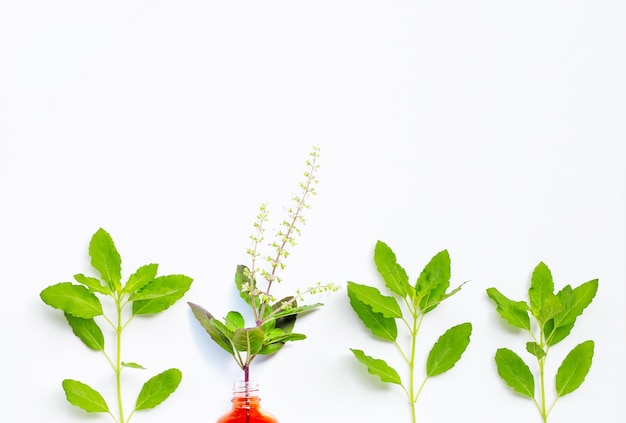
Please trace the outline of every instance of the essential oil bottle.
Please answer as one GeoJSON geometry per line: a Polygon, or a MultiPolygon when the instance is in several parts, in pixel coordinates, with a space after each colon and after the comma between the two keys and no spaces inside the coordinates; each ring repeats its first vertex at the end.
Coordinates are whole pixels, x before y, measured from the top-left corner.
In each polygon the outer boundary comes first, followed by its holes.
{"type": "Polygon", "coordinates": [[[256,381],[245,381],[241,380],[236,382],[233,387],[233,392],[232,407],[231,411],[217,420],[217,423],[278,423],[277,419],[269,413],[262,409],[260,405],[259,386],[256,381]]]}

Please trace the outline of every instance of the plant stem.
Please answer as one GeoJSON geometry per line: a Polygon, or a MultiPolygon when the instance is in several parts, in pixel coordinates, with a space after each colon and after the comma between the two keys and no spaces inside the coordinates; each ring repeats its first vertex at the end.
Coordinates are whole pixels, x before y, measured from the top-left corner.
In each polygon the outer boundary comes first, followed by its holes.
{"type": "Polygon", "coordinates": [[[123,328],[121,324],[122,316],[122,308],[121,303],[119,298],[116,298],[117,318],[116,336],[117,348],[116,367],[115,365],[116,381],[117,396],[119,415],[119,423],[124,423],[124,418],[121,388],[121,336],[123,328]]]}
{"type": "Polygon", "coordinates": [[[424,316],[417,307],[412,310],[413,323],[411,331],[412,340],[411,343],[411,350],[409,364],[409,399],[411,404],[412,422],[416,423],[416,406],[417,400],[423,388],[427,378],[425,378],[417,392],[415,392],[415,365],[416,343],[418,333],[424,316]]]}
{"type": "Polygon", "coordinates": [[[411,348],[411,352],[409,364],[409,393],[411,405],[412,417],[412,422],[415,423],[416,421],[416,409],[415,384],[415,377],[414,373],[415,357],[416,342],[417,332],[417,314],[414,314],[413,319],[413,327],[411,332],[412,336],[411,348]]]}
{"type": "Polygon", "coordinates": [[[545,384],[545,361],[547,357],[547,350],[546,341],[544,338],[544,329],[543,325],[539,324],[539,336],[540,342],[539,344],[542,350],[546,353],[538,360],[539,362],[541,393],[541,415],[544,423],[548,423],[547,422],[548,413],[546,407],[545,384]]]}
{"type": "Polygon", "coordinates": [[[544,373],[545,365],[545,357],[542,357],[539,361],[540,374],[541,392],[541,412],[543,420],[543,423],[547,423],[547,413],[546,409],[545,390],[545,371],[544,373]]]}

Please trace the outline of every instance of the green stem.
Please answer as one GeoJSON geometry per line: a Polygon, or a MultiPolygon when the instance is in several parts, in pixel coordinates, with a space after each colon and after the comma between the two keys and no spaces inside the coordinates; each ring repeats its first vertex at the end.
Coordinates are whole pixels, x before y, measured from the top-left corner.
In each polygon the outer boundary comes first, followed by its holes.
{"type": "MultiPolygon", "coordinates": [[[[546,355],[545,355],[538,359],[540,375],[541,404],[540,410],[543,421],[543,423],[547,423],[548,413],[546,407],[545,384],[545,365],[546,355]]],[[[539,328],[540,332],[539,333],[540,346],[543,351],[547,354],[547,348],[545,344],[544,335],[544,328],[540,323],[539,328]]]]}
{"type": "Polygon", "coordinates": [[[545,362],[544,358],[539,359],[540,376],[541,390],[541,412],[543,420],[544,423],[548,422],[547,421],[546,409],[545,392],[545,381],[544,366],[545,362]]]}
{"type": "Polygon", "coordinates": [[[124,423],[124,418],[122,398],[121,387],[121,373],[122,369],[121,362],[121,336],[123,329],[121,322],[122,318],[122,308],[121,303],[119,297],[116,301],[117,315],[117,322],[118,322],[116,330],[117,353],[115,370],[116,376],[116,384],[117,396],[119,415],[119,423],[124,423]]]}
{"type": "Polygon", "coordinates": [[[415,364],[416,342],[418,332],[424,317],[417,310],[413,310],[413,326],[411,332],[412,337],[411,346],[411,351],[409,363],[409,399],[411,404],[412,422],[416,423],[416,406],[417,400],[426,380],[426,378],[416,394],[415,389],[415,364]]]}

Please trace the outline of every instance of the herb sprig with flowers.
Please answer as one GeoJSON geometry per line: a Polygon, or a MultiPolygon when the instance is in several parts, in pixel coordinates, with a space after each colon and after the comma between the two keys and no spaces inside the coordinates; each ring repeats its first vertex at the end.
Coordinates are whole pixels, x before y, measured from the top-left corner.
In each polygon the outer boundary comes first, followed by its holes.
{"type": "Polygon", "coordinates": [[[272,242],[268,244],[264,243],[266,226],[269,221],[269,211],[266,204],[261,204],[254,226],[254,234],[250,236],[253,245],[246,251],[251,260],[250,266],[238,265],[235,274],[235,285],[241,297],[251,309],[254,323],[247,327],[244,316],[238,311],[229,311],[223,320],[218,319],[200,305],[188,301],[193,314],[213,340],[223,349],[232,356],[243,372],[245,382],[250,379],[250,366],[257,356],[274,354],[288,342],[306,339],[304,334],[293,332],[297,316],[315,309],[324,304],[318,302],[306,305],[297,305],[306,296],[331,291],[335,291],[339,288],[333,283],[323,284],[319,282],[303,290],[296,289],[293,295],[277,300],[272,294],[272,286],[282,282],[280,272],[285,269],[285,261],[290,253],[289,248],[296,246],[296,237],[301,234],[301,228],[305,223],[304,212],[311,207],[308,202],[309,198],[317,194],[315,188],[318,182],[316,174],[319,167],[318,160],[321,150],[316,146],[310,151],[304,174],[304,179],[299,185],[300,193],[292,198],[292,207],[287,210],[287,217],[280,225],[272,242]],[[265,247],[270,247],[270,254],[264,255],[261,251],[265,247]]]}

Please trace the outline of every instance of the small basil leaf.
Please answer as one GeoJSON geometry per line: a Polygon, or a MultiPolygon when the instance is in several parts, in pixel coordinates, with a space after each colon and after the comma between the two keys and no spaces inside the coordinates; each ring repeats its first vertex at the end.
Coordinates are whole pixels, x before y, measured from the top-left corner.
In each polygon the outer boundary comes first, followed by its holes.
{"type": "Polygon", "coordinates": [[[88,412],[109,412],[108,406],[101,394],[89,386],[76,380],[67,379],[62,382],[62,386],[67,398],[68,402],[88,412]]]}
{"type": "Polygon", "coordinates": [[[390,366],[382,359],[377,359],[367,355],[363,351],[356,349],[351,349],[357,360],[366,366],[369,373],[379,377],[383,382],[401,385],[401,379],[397,371],[390,366]]]}

